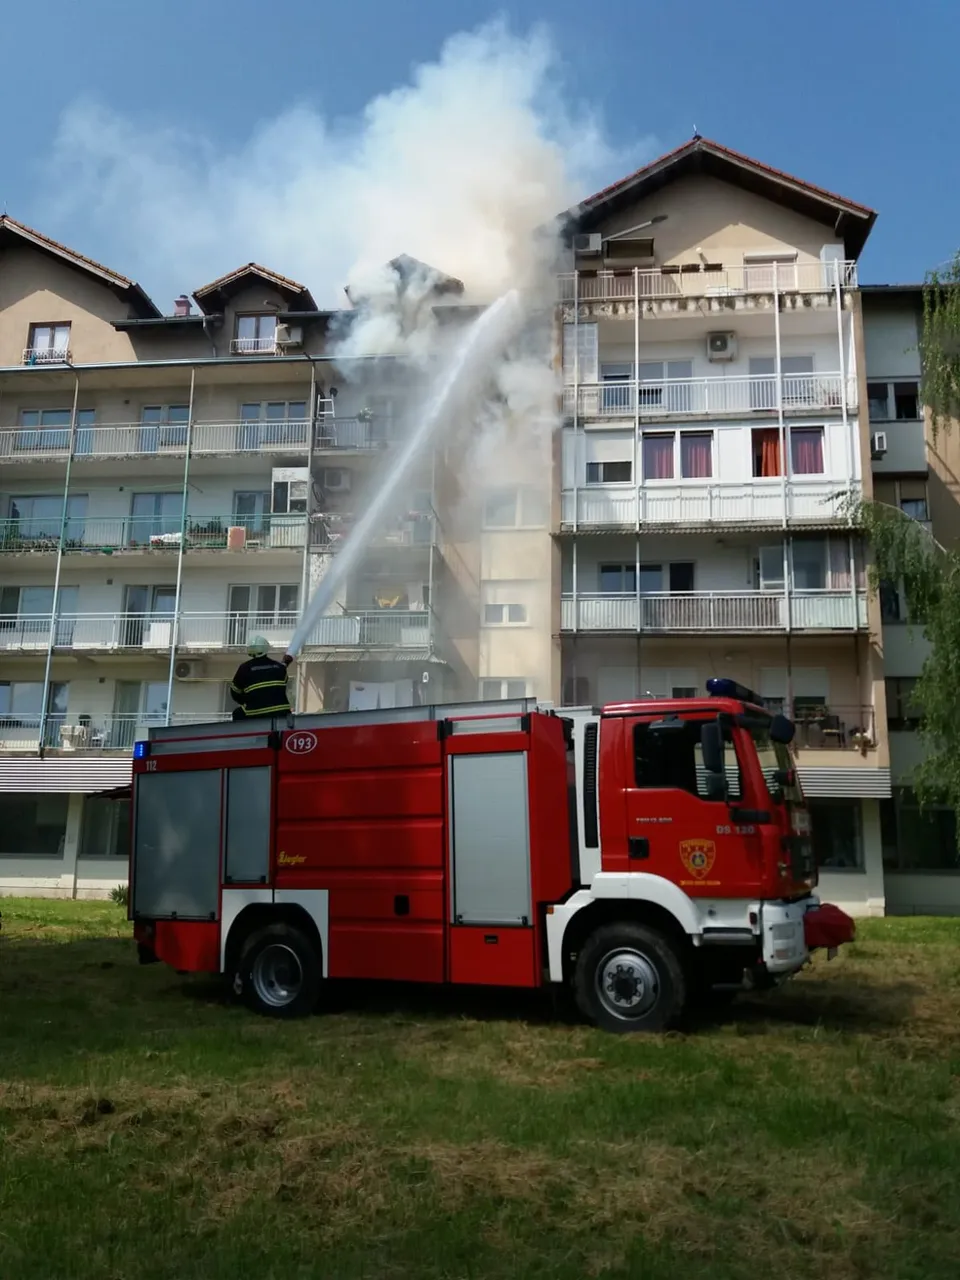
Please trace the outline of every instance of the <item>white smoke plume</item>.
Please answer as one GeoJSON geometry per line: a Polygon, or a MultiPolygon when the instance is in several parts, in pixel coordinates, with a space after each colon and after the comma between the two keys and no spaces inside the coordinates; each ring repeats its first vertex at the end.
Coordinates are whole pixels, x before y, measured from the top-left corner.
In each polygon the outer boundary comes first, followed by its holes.
{"type": "Polygon", "coordinates": [[[162,127],[146,128],[90,100],[75,103],[63,116],[49,169],[49,193],[41,224],[132,277],[165,301],[248,261],[257,261],[309,285],[321,306],[342,307],[344,285],[366,283],[398,254],[409,254],[464,282],[468,299],[486,302],[527,279],[535,268],[534,231],[629,164],[608,145],[592,110],[567,98],[562,63],[545,30],[516,35],[502,22],[450,37],[435,62],[415,68],[408,84],[373,99],[357,119],[333,123],[307,105],[263,121],[245,143],[226,151],[209,138],[162,127]]]}

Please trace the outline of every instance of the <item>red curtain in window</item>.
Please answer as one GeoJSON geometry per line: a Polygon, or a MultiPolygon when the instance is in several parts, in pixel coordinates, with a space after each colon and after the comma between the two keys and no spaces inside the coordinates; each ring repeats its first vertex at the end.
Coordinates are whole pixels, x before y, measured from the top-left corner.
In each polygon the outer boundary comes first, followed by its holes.
{"type": "Polygon", "coordinates": [[[712,436],[707,434],[681,433],[681,475],[685,478],[710,478],[712,474],[712,436]]]}
{"type": "Polygon", "coordinates": [[[755,475],[762,477],[773,477],[781,475],[780,444],[779,431],[775,429],[754,430],[753,438],[755,461],[755,475]]]}
{"type": "Polygon", "coordinates": [[[666,435],[650,436],[643,436],[643,456],[644,478],[648,480],[657,480],[672,479],[674,475],[674,435],[666,435]]]}
{"type": "Polygon", "coordinates": [[[795,475],[805,475],[822,474],[824,470],[823,451],[823,435],[821,429],[793,428],[791,432],[791,452],[792,470],[795,475]]]}

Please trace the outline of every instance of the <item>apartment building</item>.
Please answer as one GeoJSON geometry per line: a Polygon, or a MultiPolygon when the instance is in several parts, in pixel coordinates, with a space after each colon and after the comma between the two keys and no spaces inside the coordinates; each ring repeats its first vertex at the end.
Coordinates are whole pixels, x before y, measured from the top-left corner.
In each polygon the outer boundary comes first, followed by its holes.
{"type": "Polygon", "coordinates": [[[824,889],[831,899],[860,914],[884,911],[881,806],[890,801],[891,785],[879,604],[866,589],[866,551],[850,523],[849,497],[873,492],[858,258],[875,219],[873,211],[698,137],[585,202],[573,217],[568,269],[560,281],[565,419],[557,518],[560,559],[557,620],[562,640],[562,700],[569,704],[692,693],[712,675],[732,676],[796,719],[799,770],[810,803],[824,889]]]}
{"type": "MultiPolygon", "coordinates": [[[[929,417],[920,397],[920,339],[923,303],[921,286],[863,286],[862,291],[874,499],[894,507],[923,524],[941,545],[955,546],[960,532],[960,450],[955,432],[941,433],[934,443],[929,417]]],[[[892,582],[881,590],[880,601],[892,789],[891,799],[881,801],[881,836],[887,912],[895,913],[950,914],[960,910],[960,884],[954,811],[936,805],[921,812],[909,780],[922,755],[917,716],[910,697],[929,648],[919,629],[910,626],[902,590],[892,582]]]]}
{"type": "MultiPolygon", "coordinates": [[[[306,286],[252,263],[180,297],[165,315],[136,283],[5,216],[0,221],[0,891],[101,895],[126,876],[128,804],[105,794],[129,783],[131,746],[145,725],[231,716],[228,684],[252,634],[263,634],[278,653],[288,644],[307,594],[317,585],[413,417],[422,388],[401,361],[336,359],[337,335],[356,313],[322,311],[306,286]]],[[[526,574],[548,583],[551,544],[547,496],[508,486],[464,498],[449,441],[424,463],[328,612],[314,627],[293,670],[292,694],[300,710],[357,708],[551,692],[549,608],[526,631],[519,664],[509,636],[521,624],[511,585],[526,574]]],[[[459,283],[431,272],[446,325],[457,325],[459,283]]],[[[430,269],[408,258],[391,263],[399,284],[430,269]]]]}

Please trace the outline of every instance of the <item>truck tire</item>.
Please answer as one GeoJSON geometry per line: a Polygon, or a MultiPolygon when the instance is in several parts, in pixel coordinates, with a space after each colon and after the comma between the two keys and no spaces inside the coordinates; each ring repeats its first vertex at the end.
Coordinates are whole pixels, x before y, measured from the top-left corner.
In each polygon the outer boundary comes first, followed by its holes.
{"type": "Polygon", "coordinates": [[[301,931],[289,924],[279,922],[256,930],[245,940],[233,984],[252,1010],[265,1016],[291,1019],[305,1016],[313,1012],[319,1000],[322,978],[321,960],[312,941],[301,931]]]}
{"type": "Polygon", "coordinates": [[[661,932],[639,923],[624,922],[600,927],[581,948],[574,976],[574,990],[579,1009],[587,1019],[602,1029],[616,1033],[661,1031],[673,1025],[682,1014],[686,1000],[686,984],[683,966],[676,944],[661,932]]]}

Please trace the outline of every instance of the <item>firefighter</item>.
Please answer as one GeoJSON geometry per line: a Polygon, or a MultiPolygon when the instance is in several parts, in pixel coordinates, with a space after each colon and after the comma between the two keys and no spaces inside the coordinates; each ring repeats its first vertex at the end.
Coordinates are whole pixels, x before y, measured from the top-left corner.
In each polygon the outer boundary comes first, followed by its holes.
{"type": "Polygon", "coordinates": [[[267,641],[261,636],[255,636],[250,639],[247,650],[250,659],[242,664],[237,670],[230,688],[231,697],[238,705],[233,714],[233,720],[289,714],[291,709],[287,693],[287,669],[294,659],[286,654],[281,662],[269,657],[267,641]]]}

